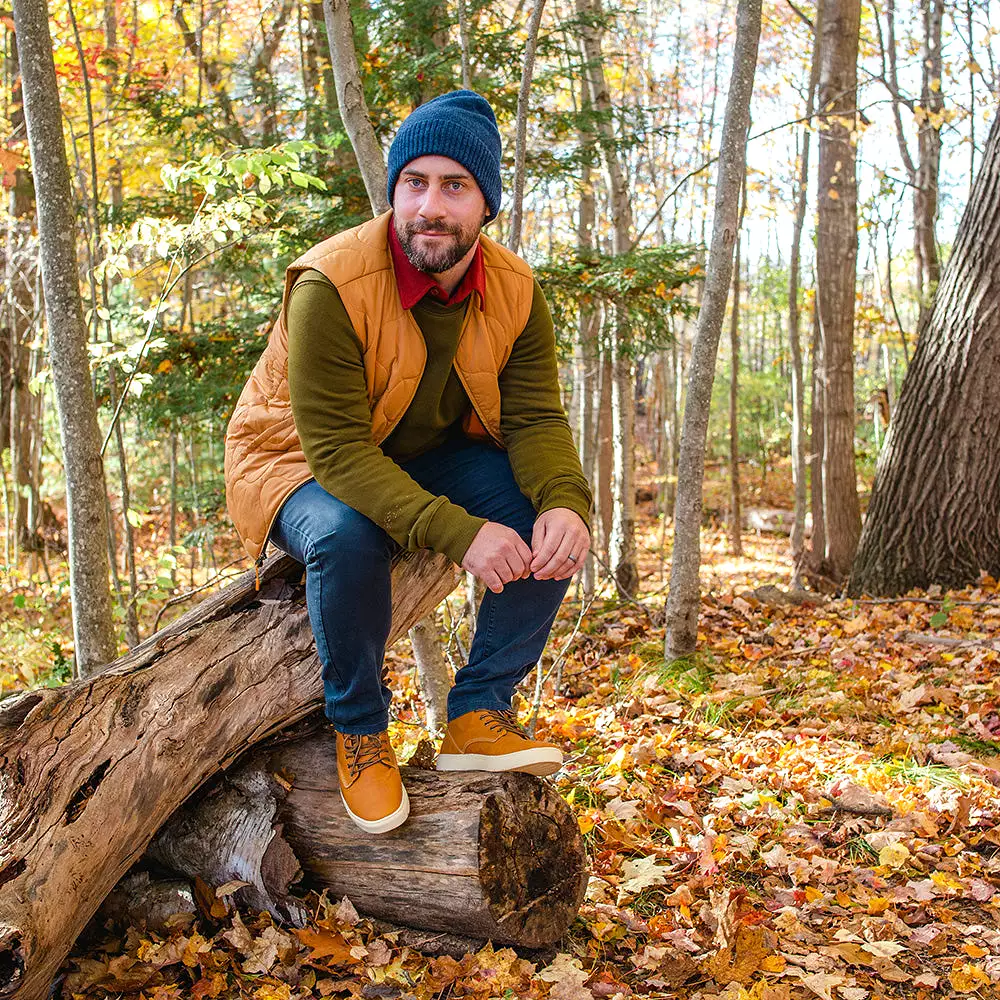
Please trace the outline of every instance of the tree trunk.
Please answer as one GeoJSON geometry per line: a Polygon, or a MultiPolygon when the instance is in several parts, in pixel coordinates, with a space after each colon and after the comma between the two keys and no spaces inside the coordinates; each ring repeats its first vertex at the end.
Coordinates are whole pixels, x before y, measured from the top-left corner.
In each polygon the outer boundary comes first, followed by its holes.
{"type": "Polygon", "coordinates": [[[34,178],[41,195],[38,200],[38,218],[45,307],[48,323],[53,380],[57,401],[67,487],[69,553],[76,667],[81,675],[88,674],[114,657],[116,646],[109,585],[109,566],[105,544],[107,530],[106,501],[96,403],[90,383],[87,337],[79,291],[74,204],[65,149],[61,114],[46,4],[41,0],[17,0],[14,11],[24,89],[25,111],[34,178]]]}
{"type": "MultiPolygon", "coordinates": [[[[630,597],[638,592],[639,580],[635,546],[634,429],[634,365],[621,316],[616,309],[613,314],[614,329],[610,338],[612,434],[612,490],[614,498],[609,545],[609,564],[619,591],[630,597]]],[[[617,256],[632,250],[632,214],[628,182],[619,157],[616,138],[611,118],[612,106],[604,68],[601,31],[599,25],[602,13],[600,0],[576,0],[576,10],[581,19],[581,34],[591,106],[598,114],[598,135],[608,175],[613,229],[613,251],[617,256]]]]}
{"type": "Polygon", "coordinates": [[[425,706],[427,728],[432,731],[443,729],[447,722],[447,699],[452,683],[446,658],[442,649],[436,617],[432,610],[409,630],[409,636],[416,665],[420,690],[425,706]]]}
{"type": "Polygon", "coordinates": [[[377,140],[370,120],[357,61],[352,20],[348,0],[322,0],[336,86],[338,105],[344,125],[357,158],[358,164],[373,211],[377,215],[387,210],[389,206],[387,195],[387,173],[383,154],[377,140]]]}
{"type": "Polygon", "coordinates": [[[813,519],[811,546],[814,568],[818,569],[824,558],[826,542],[826,523],[823,496],[823,443],[825,431],[824,393],[823,389],[824,375],[823,346],[819,331],[818,307],[814,309],[812,339],[812,365],[811,450],[810,464],[811,486],[811,507],[813,519]]]}
{"type": "Polygon", "coordinates": [[[412,808],[407,824],[391,835],[374,838],[358,830],[347,815],[338,792],[335,737],[323,720],[312,718],[268,741],[186,804],[159,833],[146,855],[191,878],[198,876],[214,887],[237,878],[251,883],[236,892],[236,901],[254,910],[267,909],[276,917],[301,922],[301,907],[287,889],[303,868],[307,887],[328,891],[332,899],[347,895],[362,914],[415,927],[453,932],[498,943],[540,948],[562,937],[580,906],[587,880],[585,851],[576,818],[553,787],[533,777],[516,773],[444,772],[403,766],[402,773],[412,808]]]}
{"type": "MultiPolygon", "coordinates": [[[[599,317],[592,304],[580,302],[576,335],[577,353],[575,397],[577,402],[577,442],[584,474],[589,483],[594,483],[596,466],[596,424],[594,403],[599,376],[599,317]]],[[[580,202],[577,233],[578,245],[585,253],[593,250],[594,229],[596,224],[596,203],[592,180],[592,168],[589,156],[584,153],[585,158],[582,169],[580,202]]],[[[588,599],[595,590],[594,545],[585,560],[582,576],[583,590],[588,599]]],[[[583,91],[583,107],[588,105],[585,85],[583,91]]],[[[586,146],[586,137],[581,134],[581,148],[586,146]]],[[[596,517],[593,531],[596,537],[596,517]]]]}
{"type": "Polygon", "coordinates": [[[519,250],[521,238],[528,109],[531,84],[533,78],[536,46],[545,0],[535,0],[529,25],[517,105],[516,120],[515,157],[513,174],[514,183],[510,213],[510,231],[508,235],[508,248],[516,254],[519,250]]]}
{"type": "Polygon", "coordinates": [[[738,402],[738,382],[740,361],[739,330],[741,233],[746,205],[746,175],[744,171],[734,254],[730,332],[731,367],[729,393],[730,466],[730,533],[732,553],[736,556],[743,556],[741,535],[742,523],[740,485],[740,464],[738,402]]]}
{"type": "Polygon", "coordinates": [[[913,192],[915,284],[919,309],[918,335],[926,319],[940,273],[935,231],[941,151],[940,127],[944,124],[942,114],[944,109],[942,51],[943,0],[920,0],[923,32],[921,48],[921,94],[919,102],[903,96],[898,82],[895,21],[896,11],[894,2],[886,5],[887,40],[883,43],[880,17],[876,11],[875,23],[882,52],[883,78],[891,97],[896,136],[902,162],[913,192]],[[900,109],[903,104],[913,113],[917,128],[917,159],[913,159],[905,136],[900,109]]]}
{"type": "Polygon", "coordinates": [[[918,325],[918,336],[929,312],[940,276],[940,266],[936,240],[936,221],[938,205],[938,191],[942,143],[940,129],[944,123],[942,115],[944,111],[942,45],[943,0],[924,0],[922,7],[923,31],[921,96],[918,119],[918,162],[914,195],[914,231],[920,310],[918,325]]]}
{"type": "Polygon", "coordinates": [[[983,249],[995,246],[1000,238],[1000,120],[993,123],[974,189],[964,214],[930,314],[905,377],[878,466],[870,507],[850,580],[850,592],[892,595],[927,586],[962,587],[976,581],[981,570],[1000,577],[1000,467],[996,445],[1000,431],[1000,400],[996,388],[1000,378],[1000,257],[983,249]]]}
{"type": "MultiPolygon", "coordinates": [[[[0,830],[0,998],[35,1000],[45,996],[52,976],[87,921],[165,821],[204,780],[236,759],[247,747],[305,716],[322,703],[321,673],[301,588],[288,585],[282,572],[301,578],[301,565],[281,555],[265,562],[259,593],[252,572],[150,638],[110,668],[86,680],[6,699],[0,706],[0,830]]],[[[454,569],[445,558],[426,551],[398,558],[393,573],[393,622],[390,643],[433,608],[455,585],[454,569]]]]}
{"type": "Polygon", "coordinates": [[[794,490],[794,516],[790,539],[794,564],[799,566],[804,550],[807,497],[805,444],[804,374],[799,323],[799,280],[802,233],[804,226],[807,205],[812,116],[820,64],[819,51],[822,35],[823,2],[818,0],[813,28],[814,44],[805,111],[807,121],[802,130],[802,144],[796,190],[796,203],[789,269],[787,326],[791,361],[792,412],[791,455],[794,490]]]}
{"type": "Polygon", "coordinates": [[[750,121],[749,108],[753,87],[761,23],[761,0],[739,0],[733,66],[720,148],[713,227],[702,302],[690,364],[678,470],[678,487],[674,515],[674,541],[666,616],[665,656],[670,660],[690,654],[696,648],[699,603],[700,539],[706,442],[716,359],[732,273],[733,249],[737,231],[739,193],[746,166],[746,144],[750,121]]]}
{"type": "Polygon", "coordinates": [[[857,249],[856,104],[860,0],[828,0],[824,12],[818,104],[825,119],[818,143],[817,303],[823,349],[824,382],[823,493],[826,527],[825,564],[834,581],[846,580],[860,535],[861,523],[855,472],[854,332],[855,280],[857,249]]]}

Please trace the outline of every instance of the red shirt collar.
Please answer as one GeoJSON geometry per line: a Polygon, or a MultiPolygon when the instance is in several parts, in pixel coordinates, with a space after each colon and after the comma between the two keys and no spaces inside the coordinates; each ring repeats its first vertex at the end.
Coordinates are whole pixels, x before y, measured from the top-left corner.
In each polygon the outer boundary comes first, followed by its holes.
{"type": "Polygon", "coordinates": [[[415,267],[406,255],[397,235],[394,224],[390,220],[389,229],[389,244],[395,276],[403,309],[409,310],[428,294],[434,302],[449,306],[458,304],[474,292],[478,293],[480,308],[485,307],[485,271],[481,244],[477,244],[476,251],[464,276],[451,296],[428,274],[415,267]]]}

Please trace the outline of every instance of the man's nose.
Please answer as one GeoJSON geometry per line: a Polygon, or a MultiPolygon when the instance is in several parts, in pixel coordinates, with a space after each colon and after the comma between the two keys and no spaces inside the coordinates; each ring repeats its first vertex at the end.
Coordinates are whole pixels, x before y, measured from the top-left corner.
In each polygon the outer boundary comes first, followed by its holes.
{"type": "Polygon", "coordinates": [[[427,219],[437,219],[443,217],[445,213],[445,207],[443,198],[439,190],[434,185],[429,185],[420,206],[420,214],[427,219]]]}

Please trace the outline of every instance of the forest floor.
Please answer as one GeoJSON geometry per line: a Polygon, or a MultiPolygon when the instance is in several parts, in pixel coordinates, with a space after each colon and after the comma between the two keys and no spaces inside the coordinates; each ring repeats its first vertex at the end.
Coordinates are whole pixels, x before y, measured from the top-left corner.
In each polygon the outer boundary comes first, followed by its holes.
{"type": "MultiPolygon", "coordinates": [[[[646,509],[642,539],[642,591],[631,604],[598,599],[580,619],[580,604],[568,599],[549,648],[563,660],[561,694],[544,699],[537,732],[563,745],[568,762],[553,780],[577,814],[591,857],[591,878],[582,911],[549,961],[533,962],[491,945],[463,958],[428,958],[377,932],[345,902],[313,898],[315,920],[302,931],[276,927],[266,915],[184,918],[170,936],[93,927],[62,969],[62,997],[247,998],[363,997],[408,1000],[629,997],[753,1000],[1000,997],[1000,591],[990,578],[965,592],[930,593],[896,601],[825,600],[809,605],[776,605],[752,592],[763,584],[789,585],[791,568],[786,537],[744,535],[745,555],[733,558],[722,530],[705,531],[700,651],[688,661],[666,665],[662,656],[665,583],[658,528],[646,509]]],[[[402,760],[425,734],[405,642],[391,656],[397,715],[392,734],[402,760]]]]}

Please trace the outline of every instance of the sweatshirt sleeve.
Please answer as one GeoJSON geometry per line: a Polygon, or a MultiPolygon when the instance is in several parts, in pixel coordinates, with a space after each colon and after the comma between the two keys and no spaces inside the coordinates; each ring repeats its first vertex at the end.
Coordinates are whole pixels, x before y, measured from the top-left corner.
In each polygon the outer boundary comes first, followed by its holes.
{"type": "Polygon", "coordinates": [[[372,441],[370,408],[367,395],[362,348],[336,288],[322,274],[306,271],[293,286],[287,307],[289,392],[294,421],[310,469],[322,488],[383,528],[395,541],[408,550],[428,548],[441,552],[458,564],[486,519],[473,517],[463,508],[424,489],[372,441]]]}
{"type": "Polygon", "coordinates": [[[532,308],[525,328],[516,341],[499,379],[501,402],[501,429],[516,481],[539,513],[562,506],[576,512],[589,527],[592,497],[561,401],[554,329],[550,312],[539,284],[535,280],[532,308]]]}

